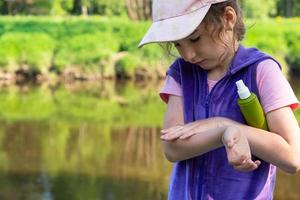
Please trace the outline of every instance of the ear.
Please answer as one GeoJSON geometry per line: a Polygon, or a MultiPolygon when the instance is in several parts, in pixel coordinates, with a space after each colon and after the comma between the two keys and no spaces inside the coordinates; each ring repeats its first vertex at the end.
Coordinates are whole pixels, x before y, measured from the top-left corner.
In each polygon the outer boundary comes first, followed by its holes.
{"type": "Polygon", "coordinates": [[[235,26],[237,19],[237,15],[235,11],[231,6],[227,6],[226,8],[225,6],[224,13],[224,17],[223,15],[224,22],[224,26],[225,30],[228,30],[232,31],[235,26]]]}

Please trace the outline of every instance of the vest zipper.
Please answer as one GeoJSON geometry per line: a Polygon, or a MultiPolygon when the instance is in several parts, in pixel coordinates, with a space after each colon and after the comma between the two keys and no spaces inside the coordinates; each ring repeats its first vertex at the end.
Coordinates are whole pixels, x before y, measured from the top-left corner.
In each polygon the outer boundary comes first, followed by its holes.
{"type": "Polygon", "coordinates": [[[210,98],[208,97],[210,97],[209,93],[206,97],[205,102],[205,107],[206,115],[206,119],[209,118],[209,104],[210,98]]]}
{"type": "MultiPolygon", "coordinates": [[[[212,93],[218,84],[222,81],[229,76],[228,71],[226,75],[225,73],[225,76],[220,79],[214,86],[210,92],[208,90],[208,85],[207,88],[207,94],[205,100],[205,107],[206,115],[206,119],[209,118],[209,111],[210,97],[212,93]]],[[[207,76],[206,74],[206,78],[207,80],[207,76]]]]}

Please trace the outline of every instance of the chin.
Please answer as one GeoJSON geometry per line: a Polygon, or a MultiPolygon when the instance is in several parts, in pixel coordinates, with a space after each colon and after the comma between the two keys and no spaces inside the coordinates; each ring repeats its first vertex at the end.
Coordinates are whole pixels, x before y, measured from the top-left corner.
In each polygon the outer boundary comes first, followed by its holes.
{"type": "Polygon", "coordinates": [[[200,67],[205,70],[211,70],[215,68],[216,67],[212,66],[203,64],[201,65],[197,65],[200,67]]]}

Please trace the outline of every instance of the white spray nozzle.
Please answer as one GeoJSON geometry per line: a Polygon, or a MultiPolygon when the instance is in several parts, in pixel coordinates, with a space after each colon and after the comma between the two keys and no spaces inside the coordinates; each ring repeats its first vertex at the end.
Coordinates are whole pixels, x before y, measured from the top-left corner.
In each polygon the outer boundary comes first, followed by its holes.
{"type": "Polygon", "coordinates": [[[246,87],[243,81],[243,80],[240,80],[236,82],[237,87],[238,91],[237,90],[240,99],[244,99],[248,98],[251,94],[247,86],[246,87]]]}

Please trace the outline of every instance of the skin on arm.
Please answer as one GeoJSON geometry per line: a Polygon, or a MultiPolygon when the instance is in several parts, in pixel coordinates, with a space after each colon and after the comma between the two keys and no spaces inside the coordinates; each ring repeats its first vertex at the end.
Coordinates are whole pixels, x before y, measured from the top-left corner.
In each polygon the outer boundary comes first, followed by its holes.
{"type": "MultiPolygon", "coordinates": [[[[299,127],[292,111],[289,107],[284,107],[270,112],[266,115],[270,132],[244,125],[236,122],[227,118],[217,117],[196,121],[185,125],[180,129],[178,129],[170,134],[181,132],[179,135],[189,134],[187,133],[192,132],[195,134],[183,140],[163,141],[164,148],[166,156],[169,160],[174,162],[190,158],[207,152],[214,149],[222,146],[222,135],[227,128],[233,126],[239,129],[248,139],[252,153],[258,157],[276,166],[289,173],[294,173],[300,170],[300,138],[299,127]]],[[[183,124],[183,118],[182,101],[180,97],[170,96],[168,107],[165,118],[164,129],[179,124],[183,124]]]]}
{"type": "Polygon", "coordinates": [[[222,135],[222,141],[225,147],[229,164],[231,165],[237,170],[241,171],[246,172],[254,170],[261,164],[261,160],[252,161],[251,156],[251,152],[247,137],[236,127],[234,126],[228,126],[222,135]]]}
{"type": "MultiPolygon", "coordinates": [[[[212,134],[200,135],[195,135],[185,140],[171,140],[173,141],[162,140],[165,155],[168,160],[172,162],[183,160],[197,156],[207,152],[215,148],[222,146],[221,140],[221,136],[222,128],[219,131],[212,134]]],[[[183,114],[182,97],[170,95],[169,98],[168,105],[165,117],[163,129],[174,127],[171,129],[176,130],[179,126],[184,124],[183,114]]]]}
{"type": "Polygon", "coordinates": [[[244,125],[240,125],[242,129],[246,134],[253,153],[255,155],[270,163],[271,163],[285,171],[291,173],[296,173],[300,168],[300,131],[298,123],[290,107],[287,106],[270,112],[266,114],[268,125],[270,132],[265,131],[244,125]]]}
{"type": "MultiPolygon", "coordinates": [[[[161,138],[163,141],[163,143],[165,154],[168,160],[173,161],[183,160],[189,158],[205,153],[215,148],[220,147],[224,145],[226,149],[229,164],[230,164],[236,169],[240,171],[250,171],[255,169],[260,165],[260,161],[253,162],[251,159],[251,153],[249,145],[246,137],[236,128],[232,126],[226,127],[226,131],[223,127],[212,128],[208,127],[205,128],[205,133],[194,135],[191,139],[187,138],[184,140],[177,139],[182,135],[172,135],[168,138],[166,138],[168,131],[178,133],[183,127],[183,117],[182,98],[177,96],[172,96],[172,94],[169,98],[168,107],[165,118],[164,127],[162,134],[161,138]],[[177,147],[181,148],[180,152],[176,151],[177,147]],[[167,132],[164,130],[168,130],[167,132]]],[[[198,126],[198,124],[194,123],[189,124],[194,124],[198,126]]],[[[202,123],[202,127],[206,126],[202,123]]],[[[192,130],[193,126],[189,129],[192,130]]],[[[187,128],[186,131],[190,131],[187,128]]]]}

